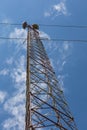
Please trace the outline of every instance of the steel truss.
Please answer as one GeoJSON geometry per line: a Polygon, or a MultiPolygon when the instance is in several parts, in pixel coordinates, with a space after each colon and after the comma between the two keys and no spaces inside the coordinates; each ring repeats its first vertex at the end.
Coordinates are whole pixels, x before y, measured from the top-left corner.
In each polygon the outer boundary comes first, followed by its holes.
{"type": "Polygon", "coordinates": [[[25,130],[77,130],[76,125],[74,121],[74,119],[70,111],[64,96],[63,92],[59,86],[58,81],[56,77],[55,73],[51,65],[48,57],[45,50],[43,45],[39,37],[39,35],[37,31],[29,26],[28,27],[27,46],[27,67],[26,72],[27,70],[26,81],[26,121],[25,130]]]}

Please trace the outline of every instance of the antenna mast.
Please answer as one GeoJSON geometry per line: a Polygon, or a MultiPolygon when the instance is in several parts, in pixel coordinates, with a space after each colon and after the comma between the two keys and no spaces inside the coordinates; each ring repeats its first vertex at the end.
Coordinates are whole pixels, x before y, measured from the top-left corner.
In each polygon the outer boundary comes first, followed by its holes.
{"type": "Polygon", "coordinates": [[[39,28],[37,24],[33,24],[32,26],[28,25],[27,22],[24,22],[23,24],[23,28],[25,29],[27,28],[28,29],[27,34],[27,58],[26,77],[26,106],[25,125],[25,130],[77,130],[77,128],[73,117],[70,111],[64,96],[63,92],[59,86],[55,73],[50,63],[49,59],[47,55],[44,47],[41,40],[40,40],[38,31],[37,31],[39,28]]]}

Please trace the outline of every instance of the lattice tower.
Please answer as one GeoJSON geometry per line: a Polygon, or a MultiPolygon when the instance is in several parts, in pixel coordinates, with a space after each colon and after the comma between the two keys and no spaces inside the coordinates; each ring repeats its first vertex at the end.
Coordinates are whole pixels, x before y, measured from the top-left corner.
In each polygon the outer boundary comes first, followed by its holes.
{"type": "Polygon", "coordinates": [[[59,86],[58,81],[56,77],[55,73],[50,63],[49,59],[47,55],[44,47],[41,40],[40,40],[38,32],[31,26],[26,24],[27,29],[28,27],[27,40],[27,59],[26,78],[26,111],[25,126],[25,130],[77,130],[77,128],[73,117],[70,111],[67,103],[64,97],[64,96],[63,92],[59,86]]]}

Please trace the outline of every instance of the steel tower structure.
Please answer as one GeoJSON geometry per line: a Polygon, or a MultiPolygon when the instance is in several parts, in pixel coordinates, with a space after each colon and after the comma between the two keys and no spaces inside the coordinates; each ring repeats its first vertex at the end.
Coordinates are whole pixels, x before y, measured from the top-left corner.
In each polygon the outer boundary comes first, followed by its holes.
{"type": "Polygon", "coordinates": [[[41,40],[40,41],[38,30],[37,32],[38,27],[39,26],[35,24],[31,26],[24,22],[23,25],[24,30],[26,28],[28,29],[27,36],[27,58],[26,77],[26,109],[25,126],[25,130],[77,130],[77,128],[73,117],[70,111],[67,103],[64,97],[64,96],[63,92],[59,86],[58,81],[56,77],[55,73],[51,65],[48,57],[45,50],[41,40]]]}

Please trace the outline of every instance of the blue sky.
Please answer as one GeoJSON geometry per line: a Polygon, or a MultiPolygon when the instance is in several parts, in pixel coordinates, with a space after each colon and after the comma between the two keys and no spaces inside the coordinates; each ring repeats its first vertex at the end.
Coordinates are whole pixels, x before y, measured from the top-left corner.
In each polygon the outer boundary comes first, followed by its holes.
{"type": "MultiPolygon", "coordinates": [[[[58,78],[62,88],[64,90],[65,96],[67,100],[71,110],[75,118],[75,120],[79,130],[87,130],[87,73],[87,43],[79,42],[62,42],[56,41],[54,42],[49,40],[44,42],[44,45],[47,51],[47,53],[58,78]]],[[[25,70],[25,66],[26,62],[25,58],[26,54],[26,44],[23,44],[23,40],[17,41],[19,40],[0,40],[0,130],[23,130],[24,121],[25,103],[24,105],[25,99],[25,79],[26,75],[25,70]]],[[[9,23],[21,23],[26,21],[30,24],[36,23],[39,24],[56,25],[54,24],[63,25],[87,25],[87,16],[86,18],[87,10],[87,0],[77,0],[76,1],[70,0],[38,0],[14,0],[16,1],[8,0],[1,0],[0,9],[0,23],[6,22],[9,23]]],[[[50,27],[40,26],[40,32],[42,37],[46,38],[69,39],[87,40],[87,28],[70,28],[50,27]]],[[[26,37],[26,31],[23,30],[21,26],[16,26],[4,25],[0,24],[0,36],[7,37],[26,37]]]]}

